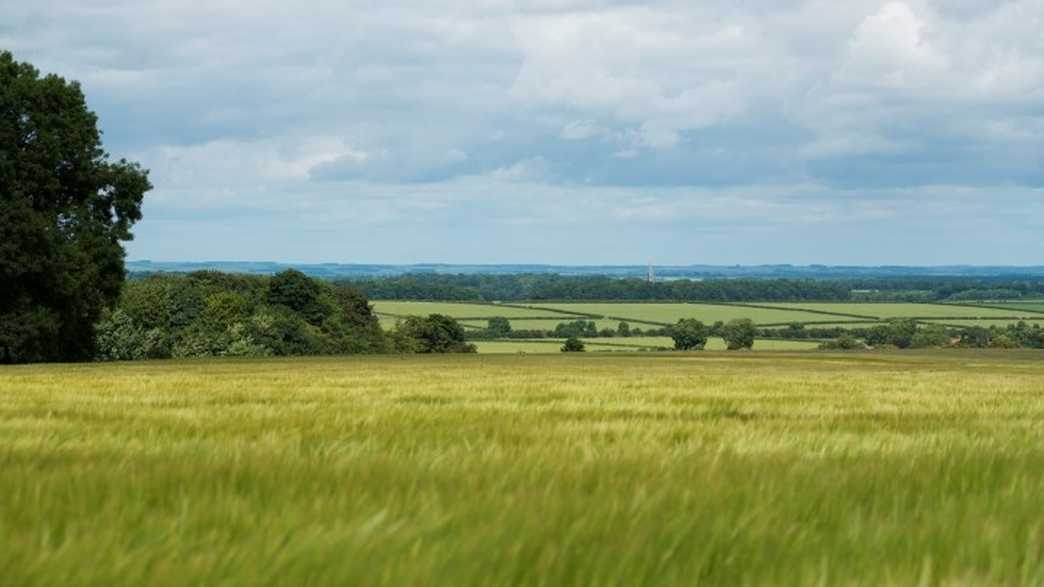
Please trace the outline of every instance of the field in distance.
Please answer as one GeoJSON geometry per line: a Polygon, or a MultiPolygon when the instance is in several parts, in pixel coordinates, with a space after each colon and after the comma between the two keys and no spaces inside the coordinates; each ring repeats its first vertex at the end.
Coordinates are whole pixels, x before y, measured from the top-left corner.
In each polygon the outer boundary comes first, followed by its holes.
{"type": "MultiPolygon", "coordinates": [[[[588,338],[582,339],[588,351],[595,352],[633,352],[666,348],[670,349],[674,347],[673,339],[666,337],[617,337],[615,338],[588,338]]],[[[509,340],[474,341],[480,353],[558,353],[565,339],[521,340],[509,340]]],[[[779,351],[814,350],[820,346],[818,342],[761,339],[756,341],[753,350],[758,351],[779,351]]],[[[715,351],[724,351],[727,347],[722,339],[713,337],[707,343],[706,350],[715,351]]]]}
{"type": "MultiPolygon", "coordinates": [[[[628,322],[632,328],[662,328],[684,318],[694,318],[709,324],[747,317],[763,328],[774,328],[796,323],[812,328],[869,328],[890,319],[914,318],[925,324],[941,324],[954,327],[993,326],[1001,327],[1021,320],[1044,321],[1044,306],[1029,302],[1006,304],[969,305],[918,303],[775,303],[751,304],[606,302],[602,303],[568,302],[521,302],[508,304],[436,302],[378,301],[374,305],[384,327],[390,330],[403,316],[439,313],[455,317],[466,329],[477,330],[485,328],[490,317],[504,317],[510,319],[513,330],[533,330],[552,331],[560,324],[578,320],[593,321],[598,330],[616,330],[620,322],[628,322]],[[1033,312],[1036,307],[1042,308],[1041,314],[1033,312]]],[[[780,343],[763,339],[755,346],[755,350],[815,349],[815,344],[806,342],[780,343]]],[[[592,351],[600,343],[624,344],[631,347],[649,347],[624,338],[590,341],[592,351]]],[[[537,352],[548,347],[514,341],[516,352],[537,352]]],[[[480,344],[480,352],[509,352],[504,345],[480,344]]],[[[713,349],[720,341],[712,341],[709,347],[713,349]]]]}
{"type": "Polygon", "coordinates": [[[6,584],[451,584],[787,585],[882,584],[1041,585],[1044,581],[1044,354],[1033,351],[842,354],[761,353],[405,356],[278,360],[227,360],[7,367],[0,371],[0,566],[6,584]]]}

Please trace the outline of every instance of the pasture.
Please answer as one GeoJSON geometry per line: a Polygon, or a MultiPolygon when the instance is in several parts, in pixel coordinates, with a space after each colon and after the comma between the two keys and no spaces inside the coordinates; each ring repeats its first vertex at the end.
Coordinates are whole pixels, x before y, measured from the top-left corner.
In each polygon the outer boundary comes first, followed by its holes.
{"type": "MultiPolygon", "coordinates": [[[[630,352],[663,348],[673,349],[674,341],[669,337],[618,337],[614,338],[582,338],[587,350],[592,352],[609,351],[630,352]]],[[[518,340],[514,339],[502,339],[504,340],[475,341],[479,353],[540,353],[559,352],[565,339],[518,340]]],[[[755,342],[754,351],[802,351],[815,350],[820,346],[818,342],[787,340],[772,340],[760,339],[755,342]]],[[[722,339],[714,337],[707,342],[706,350],[722,351],[727,347],[722,339]]]]}
{"type": "Polygon", "coordinates": [[[376,584],[737,585],[888,584],[1041,585],[1044,579],[1044,355],[1039,352],[849,353],[845,354],[701,353],[520,356],[411,356],[0,367],[0,568],[6,584],[376,584]]]}
{"type": "MultiPolygon", "coordinates": [[[[379,301],[374,304],[384,328],[392,328],[401,316],[441,313],[456,317],[464,327],[473,330],[485,329],[489,317],[500,316],[510,319],[513,329],[553,331],[558,324],[577,320],[594,321],[598,330],[616,330],[621,321],[628,322],[632,328],[662,328],[684,318],[694,318],[709,324],[747,317],[761,327],[774,328],[796,323],[812,328],[870,328],[890,319],[913,318],[924,324],[939,324],[955,328],[974,326],[1005,326],[1022,320],[1037,321],[1044,319],[1044,314],[1034,313],[1035,303],[1027,302],[988,306],[948,304],[910,303],[779,303],[750,304],[597,302],[524,302],[508,304],[379,301]]],[[[554,349],[545,342],[536,343],[508,340],[494,344],[490,341],[477,345],[480,353],[549,352],[554,349]]],[[[588,339],[589,350],[637,349],[669,345],[647,345],[624,338],[588,339]]],[[[800,342],[786,343],[761,339],[755,346],[755,350],[808,350],[816,347],[816,343],[800,342]]],[[[723,346],[720,340],[714,338],[707,348],[713,350],[723,346]]]]}
{"type": "Polygon", "coordinates": [[[525,305],[535,308],[597,315],[620,320],[643,321],[661,324],[673,324],[683,318],[696,318],[708,324],[740,318],[748,318],[759,324],[831,319],[832,318],[798,310],[780,310],[738,305],[726,305],[695,303],[624,303],[534,303],[525,305]]]}
{"type": "Polygon", "coordinates": [[[459,319],[500,317],[511,318],[538,318],[542,317],[557,318],[558,314],[551,312],[541,312],[533,310],[490,304],[443,302],[383,301],[374,301],[373,306],[376,313],[391,316],[399,316],[441,314],[459,319]]]}
{"type": "Polygon", "coordinates": [[[990,307],[970,306],[951,304],[907,303],[772,303],[766,305],[792,310],[810,310],[863,317],[872,319],[907,318],[957,318],[961,319],[988,318],[1010,318],[1024,316],[1033,317],[1033,313],[1014,308],[1010,310],[990,307]]]}

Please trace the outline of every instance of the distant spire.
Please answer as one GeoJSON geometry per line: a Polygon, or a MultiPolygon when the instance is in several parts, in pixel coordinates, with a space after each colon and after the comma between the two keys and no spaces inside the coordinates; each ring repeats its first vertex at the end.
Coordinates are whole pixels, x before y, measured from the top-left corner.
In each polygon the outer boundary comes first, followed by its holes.
{"type": "Polygon", "coordinates": [[[647,283],[651,283],[655,282],[655,275],[653,267],[650,261],[648,265],[647,274],[647,283]]]}

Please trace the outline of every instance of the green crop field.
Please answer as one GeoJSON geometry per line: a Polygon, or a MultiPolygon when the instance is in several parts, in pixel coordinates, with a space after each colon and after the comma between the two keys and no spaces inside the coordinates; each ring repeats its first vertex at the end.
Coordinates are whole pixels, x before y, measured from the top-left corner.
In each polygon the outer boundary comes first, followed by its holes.
{"type": "Polygon", "coordinates": [[[672,303],[533,303],[528,305],[537,308],[544,308],[583,313],[632,320],[642,320],[667,324],[672,324],[683,318],[695,318],[709,324],[718,321],[726,321],[738,318],[749,318],[756,323],[771,323],[798,322],[829,319],[831,317],[798,310],[777,310],[731,305],[672,303]]]}
{"type": "Polygon", "coordinates": [[[996,320],[991,319],[975,320],[944,319],[938,320],[928,320],[924,323],[947,325],[957,327],[965,327],[978,326],[988,328],[992,326],[1003,327],[1023,321],[1030,325],[1039,324],[1044,328],[1044,316],[1036,319],[1018,319],[996,320]]]}
{"type": "Polygon", "coordinates": [[[916,317],[957,325],[977,319],[1016,321],[1020,318],[1044,318],[1044,314],[1036,314],[1029,310],[1037,306],[1031,303],[1013,304],[1009,306],[982,307],[959,305],[901,303],[765,303],[765,307],[688,303],[519,303],[530,308],[498,306],[494,305],[429,302],[375,302],[375,308],[381,314],[381,324],[386,328],[393,327],[397,319],[389,314],[408,315],[444,314],[457,317],[482,319],[461,321],[467,327],[482,328],[486,326],[485,317],[501,316],[512,319],[513,329],[552,330],[560,323],[581,319],[595,321],[598,329],[616,329],[620,321],[628,321],[632,327],[647,328],[656,324],[672,324],[683,318],[696,318],[708,324],[740,318],[750,318],[758,325],[780,325],[800,322],[810,327],[828,327],[861,328],[874,326],[866,321],[916,317]],[[582,315],[556,315],[554,311],[576,313],[582,315]],[[582,314],[603,316],[597,319],[585,318],[582,314]]]}
{"type": "Polygon", "coordinates": [[[996,302],[984,303],[981,305],[1006,311],[1011,311],[1016,314],[1025,313],[1031,313],[1044,314],[1044,301],[1020,301],[1018,302],[996,302]]]}
{"type": "MultiPolygon", "coordinates": [[[[485,341],[473,341],[480,354],[529,353],[558,353],[565,339],[519,339],[501,339],[485,341]]],[[[588,351],[594,352],[607,351],[633,352],[644,349],[674,348],[673,338],[665,337],[615,337],[613,338],[588,338],[582,339],[588,351]]],[[[815,350],[820,346],[818,342],[787,340],[774,340],[758,339],[755,343],[753,351],[782,351],[815,350]]],[[[722,351],[726,349],[724,341],[719,338],[711,338],[708,342],[706,351],[722,351]]]]}
{"type": "MultiPolygon", "coordinates": [[[[620,322],[619,320],[592,319],[581,317],[562,316],[562,318],[550,319],[540,319],[534,320],[526,319],[522,320],[516,319],[510,319],[511,325],[514,330],[537,330],[552,331],[559,324],[571,322],[576,320],[593,321],[599,330],[606,329],[616,330],[620,322]]],[[[487,324],[486,320],[471,320],[469,321],[461,321],[461,324],[478,328],[486,328],[487,324]]],[[[631,328],[659,328],[658,326],[637,324],[631,324],[631,328]]]]}
{"type": "Polygon", "coordinates": [[[375,311],[381,314],[404,316],[414,315],[423,316],[431,314],[441,314],[457,318],[478,318],[501,317],[511,318],[522,317],[542,317],[559,319],[555,313],[499,306],[490,304],[476,304],[441,302],[383,301],[374,301],[373,306],[375,311]]]}
{"type": "Polygon", "coordinates": [[[813,310],[863,316],[882,319],[920,317],[929,318],[933,317],[954,318],[1006,318],[1032,314],[1020,311],[956,305],[903,303],[772,303],[767,305],[793,310],[813,310]]]}
{"type": "Polygon", "coordinates": [[[655,353],[528,356],[426,356],[282,360],[226,360],[0,368],[0,569],[4,584],[96,585],[131,584],[638,585],[1039,585],[1044,584],[1044,356],[1038,352],[949,352],[891,354],[655,353]]]}
{"type": "MultiPolygon", "coordinates": [[[[852,321],[844,322],[821,322],[817,321],[807,322],[800,322],[807,328],[841,328],[845,329],[862,328],[869,328],[888,323],[885,321],[858,320],[854,319],[852,321]]],[[[770,328],[777,329],[786,328],[788,325],[781,324],[770,328]]]]}

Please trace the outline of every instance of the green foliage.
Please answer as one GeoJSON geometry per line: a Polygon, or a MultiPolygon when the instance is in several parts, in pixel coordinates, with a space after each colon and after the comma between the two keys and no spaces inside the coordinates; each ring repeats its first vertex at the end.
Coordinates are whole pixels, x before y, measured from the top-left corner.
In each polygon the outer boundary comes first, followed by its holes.
{"type": "Polygon", "coordinates": [[[985,348],[989,346],[991,341],[992,335],[989,329],[981,327],[971,327],[963,330],[960,337],[960,346],[964,347],[979,348],[985,348]]]}
{"type": "Polygon", "coordinates": [[[272,305],[280,305],[289,308],[313,325],[321,324],[326,313],[320,300],[322,289],[317,281],[296,270],[287,270],[273,276],[270,281],[267,297],[267,302],[272,305]]]}
{"type": "Polygon", "coordinates": [[[560,350],[563,352],[575,353],[573,352],[585,352],[585,345],[583,341],[576,337],[569,337],[564,343],[560,350]]]}
{"type": "Polygon", "coordinates": [[[552,334],[555,338],[586,337],[598,337],[598,331],[595,321],[580,320],[569,322],[561,323],[556,326],[552,334]]]}
{"type": "Polygon", "coordinates": [[[673,339],[676,350],[703,350],[707,343],[709,336],[709,331],[702,321],[694,319],[681,319],[671,328],[670,333],[672,339],[673,339]]]}
{"type": "Polygon", "coordinates": [[[42,76],[29,64],[16,62],[10,52],[0,52],[0,363],[90,359],[94,354],[94,325],[117,299],[124,281],[124,251],[121,242],[132,239],[131,228],[140,218],[143,195],[151,189],[145,169],[127,161],[111,162],[103,148],[95,114],[88,110],[80,85],[54,75],[42,76]]]}
{"type": "Polygon", "coordinates": [[[919,349],[928,348],[939,348],[948,346],[953,338],[947,328],[937,325],[929,325],[918,328],[911,338],[909,348],[919,349]]]}
{"type": "Polygon", "coordinates": [[[618,326],[617,331],[617,335],[621,337],[627,337],[631,336],[631,329],[629,323],[625,321],[621,321],[618,326]]]}
{"type": "Polygon", "coordinates": [[[507,318],[501,317],[496,317],[488,319],[487,323],[487,330],[492,336],[501,337],[506,337],[510,335],[512,331],[512,327],[510,322],[507,318]]]}
{"type": "Polygon", "coordinates": [[[410,316],[399,323],[396,328],[396,348],[401,352],[432,353],[476,353],[476,347],[466,341],[463,329],[453,318],[438,314],[433,314],[426,317],[410,316]]]}
{"type": "Polygon", "coordinates": [[[164,358],[169,357],[171,352],[168,338],[160,328],[147,329],[136,323],[130,315],[121,309],[116,309],[106,314],[96,327],[97,347],[97,357],[102,360],[134,360],[164,358]]]}
{"type": "Polygon", "coordinates": [[[756,329],[752,320],[744,318],[732,320],[725,324],[720,330],[720,335],[724,340],[728,350],[732,350],[751,349],[754,345],[756,333],[756,329]]]}
{"type": "Polygon", "coordinates": [[[879,347],[883,345],[893,346],[900,349],[910,348],[913,344],[915,335],[917,334],[918,328],[917,321],[910,319],[900,319],[889,321],[887,324],[876,327],[870,330],[867,336],[867,343],[875,347],[879,347]]]}
{"type": "Polygon", "coordinates": [[[856,338],[850,334],[845,333],[836,340],[827,341],[819,345],[819,350],[862,350],[866,348],[866,346],[856,338]]]}
{"type": "Polygon", "coordinates": [[[120,299],[118,308],[99,325],[99,360],[173,357],[334,355],[385,352],[389,345],[365,297],[355,289],[344,285],[335,286],[305,277],[311,284],[303,284],[297,275],[283,276],[273,288],[270,278],[200,272],[187,275],[159,275],[128,283],[120,299]],[[130,350],[140,347],[143,332],[157,340],[144,351],[130,350]]]}

